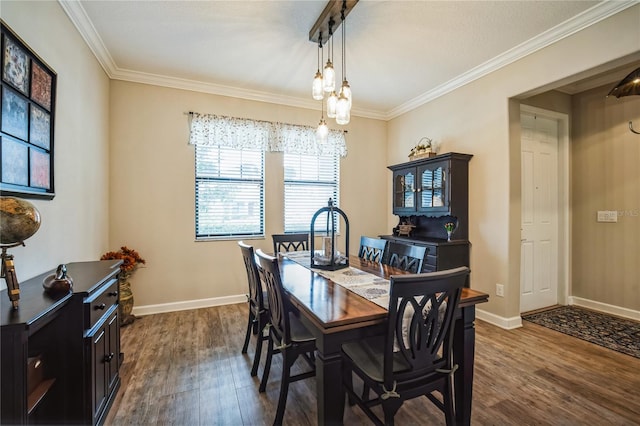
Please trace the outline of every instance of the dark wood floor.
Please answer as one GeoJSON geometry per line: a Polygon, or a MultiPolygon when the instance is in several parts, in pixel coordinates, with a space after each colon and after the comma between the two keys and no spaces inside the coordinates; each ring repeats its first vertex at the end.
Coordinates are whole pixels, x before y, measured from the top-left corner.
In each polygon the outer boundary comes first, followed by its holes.
{"type": "MultiPolygon", "coordinates": [[[[136,425],[165,424],[188,425],[271,425],[278,397],[280,368],[279,357],[275,355],[266,394],[258,393],[258,379],[249,375],[256,338],[251,341],[248,354],[241,354],[247,315],[246,303],[211,308],[147,316],[122,329],[122,349],[125,354],[121,375],[123,382],[106,422],[107,425],[136,425]]],[[[472,425],[640,425],[640,359],[618,353],[527,322],[519,329],[508,331],[477,320],[476,361],[472,425]]],[[[316,425],[315,378],[291,384],[284,422],[288,425],[316,425]]],[[[427,424],[444,424],[444,416],[424,397],[404,404],[395,420],[400,425],[427,424]]],[[[345,424],[371,424],[357,407],[346,407],[345,424]]]]}

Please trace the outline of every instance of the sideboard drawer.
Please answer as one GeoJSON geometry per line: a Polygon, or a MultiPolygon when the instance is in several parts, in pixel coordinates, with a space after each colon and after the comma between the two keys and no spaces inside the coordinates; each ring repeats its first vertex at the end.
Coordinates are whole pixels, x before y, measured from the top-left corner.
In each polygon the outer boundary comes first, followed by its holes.
{"type": "Polygon", "coordinates": [[[85,299],[84,304],[85,329],[90,329],[100,320],[102,316],[106,314],[110,307],[118,302],[118,280],[114,277],[96,291],[90,298],[85,299]]]}

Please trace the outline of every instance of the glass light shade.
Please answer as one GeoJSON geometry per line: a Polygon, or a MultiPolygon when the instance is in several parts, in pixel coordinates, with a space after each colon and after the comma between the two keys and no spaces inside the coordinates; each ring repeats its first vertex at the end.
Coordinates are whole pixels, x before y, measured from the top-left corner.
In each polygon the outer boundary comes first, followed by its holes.
{"type": "Polygon", "coordinates": [[[613,95],[617,98],[634,95],[640,95],[640,67],[632,72],[628,75],[622,80],[609,92],[607,96],[613,95]]]}
{"type": "Polygon", "coordinates": [[[329,118],[335,118],[336,116],[336,109],[338,98],[338,97],[335,91],[334,92],[333,90],[327,99],[327,114],[329,118]]]}
{"type": "Polygon", "coordinates": [[[350,119],[350,112],[349,108],[348,99],[344,96],[344,92],[341,90],[336,107],[336,123],[340,125],[345,125],[349,123],[350,119]]]}
{"type": "Polygon", "coordinates": [[[324,92],[329,93],[335,91],[336,81],[336,74],[332,63],[329,59],[324,67],[323,76],[323,82],[324,92]]]}
{"type": "Polygon", "coordinates": [[[322,75],[318,69],[313,81],[312,92],[312,96],[314,100],[322,100],[324,96],[323,89],[323,79],[322,75]]]}
{"type": "Polygon", "coordinates": [[[329,129],[324,119],[321,119],[318,126],[316,130],[316,135],[318,142],[322,143],[327,142],[328,139],[329,129]]]}
{"type": "Polygon", "coordinates": [[[348,101],[348,107],[349,111],[351,110],[352,102],[352,94],[350,86],[347,80],[344,80],[342,84],[341,93],[345,93],[344,94],[348,101]]]}

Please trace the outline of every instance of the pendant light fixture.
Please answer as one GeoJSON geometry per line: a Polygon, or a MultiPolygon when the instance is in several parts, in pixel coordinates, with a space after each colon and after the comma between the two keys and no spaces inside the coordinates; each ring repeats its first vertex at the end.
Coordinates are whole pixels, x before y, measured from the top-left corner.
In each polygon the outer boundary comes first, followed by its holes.
{"type": "MultiPolygon", "coordinates": [[[[640,68],[633,71],[622,80],[609,92],[607,96],[613,95],[617,98],[635,95],[640,95],[640,68]]],[[[640,135],[640,131],[634,129],[632,121],[628,122],[629,129],[632,133],[640,135]]]]}
{"type": "Polygon", "coordinates": [[[330,93],[327,99],[327,116],[330,118],[336,118],[336,110],[338,98],[337,94],[336,94],[335,90],[330,93]]]}
{"type": "Polygon", "coordinates": [[[335,22],[331,16],[328,24],[329,26],[329,38],[327,39],[328,51],[328,59],[323,71],[323,84],[324,92],[330,93],[335,91],[336,81],[336,74],[333,65],[332,61],[333,57],[333,26],[335,22]]]}
{"type": "Polygon", "coordinates": [[[329,129],[324,118],[321,118],[321,119],[318,126],[316,130],[316,134],[317,140],[320,143],[326,143],[328,139],[329,129]]]}
{"type": "Polygon", "coordinates": [[[336,123],[340,125],[344,125],[348,124],[350,120],[351,100],[351,90],[347,80],[346,79],[346,24],[345,20],[346,0],[343,0],[343,3],[341,11],[342,33],[342,73],[343,81],[336,107],[336,123]]]}
{"type": "MultiPolygon", "coordinates": [[[[321,75],[320,79],[319,94],[319,98],[313,98],[321,101],[321,119],[316,130],[316,138],[319,143],[327,143],[329,130],[325,120],[324,119],[324,95],[322,82],[323,80],[321,75]]],[[[322,35],[320,32],[319,41],[319,52],[322,48],[322,35]]],[[[322,63],[322,58],[319,63],[322,63]]],[[[316,88],[314,84],[314,89],[316,88]]]]}
{"type": "Polygon", "coordinates": [[[318,66],[317,71],[314,78],[312,88],[312,96],[314,100],[322,100],[324,96],[323,87],[323,76],[320,70],[320,65],[322,62],[321,54],[322,50],[322,35],[320,32],[318,47],[318,51],[317,55],[318,59],[318,66]]]}
{"type": "Polygon", "coordinates": [[[345,125],[349,123],[350,119],[350,111],[348,103],[348,100],[345,95],[343,90],[341,90],[337,103],[336,108],[336,123],[340,125],[345,125]]]}
{"type": "Polygon", "coordinates": [[[324,111],[324,103],[322,102],[323,107],[322,108],[322,112],[321,119],[316,130],[316,138],[319,144],[320,143],[326,143],[328,140],[329,129],[327,125],[323,115],[324,111]]]}
{"type": "MultiPolygon", "coordinates": [[[[313,86],[313,100],[324,100],[324,93],[328,94],[326,101],[327,117],[336,119],[336,124],[345,125],[349,123],[352,103],[352,93],[349,83],[346,78],[346,29],[345,20],[346,16],[358,2],[358,0],[330,0],[309,33],[309,41],[318,42],[318,67],[313,86]],[[341,57],[342,85],[338,91],[337,82],[333,59],[333,41],[334,29],[342,25],[342,46],[341,57]],[[328,45],[328,58],[321,74],[320,67],[323,62],[322,47],[323,43],[322,34],[329,34],[326,41],[328,45]],[[339,13],[340,21],[336,22],[339,13]]],[[[318,139],[326,138],[328,134],[328,128],[324,119],[324,102],[323,105],[323,114],[317,129],[318,139]]]]}

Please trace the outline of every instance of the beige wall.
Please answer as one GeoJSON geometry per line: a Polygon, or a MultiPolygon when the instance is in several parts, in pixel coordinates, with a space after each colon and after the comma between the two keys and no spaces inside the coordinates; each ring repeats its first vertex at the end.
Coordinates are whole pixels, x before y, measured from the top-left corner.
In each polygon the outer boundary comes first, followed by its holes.
{"type": "MultiPolygon", "coordinates": [[[[133,283],[136,305],[143,306],[240,295],[246,293],[246,277],[236,241],[217,241],[195,242],[194,205],[194,148],[188,145],[188,121],[185,112],[189,111],[306,125],[318,123],[320,111],[303,109],[134,83],[111,81],[111,169],[110,240],[112,247],[127,245],[138,250],[147,261],[147,267],[137,271],[133,283]]],[[[341,207],[350,218],[350,244],[352,252],[356,252],[361,234],[375,235],[387,232],[386,219],[388,211],[386,163],[386,122],[355,117],[347,127],[348,156],[341,160],[341,207]]],[[[283,231],[283,171],[281,154],[268,153],[266,157],[266,238],[249,242],[266,251],[272,251],[270,235],[283,231]]]]}
{"type": "MultiPolygon", "coordinates": [[[[569,245],[571,253],[569,296],[636,311],[640,310],[640,294],[637,290],[640,277],[640,160],[640,136],[632,134],[628,128],[628,121],[634,119],[640,124],[640,98],[633,96],[619,99],[606,97],[613,84],[576,94],[572,96],[554,91],[548,92],[523,100],[524,104],[567,114],[571,123],[570,154],[570,234],[572,238],[569,245]],[[596,222],[597,210],[613,210],[619,213],[619,222],[615,224],[596,222]]],[[[640,61],[632,67],[640,66],[640,61]]]]}
{"type": "MultiPolygon", "coordinates": [[[[470,163],[470,226],[472,287],[491,294],[490,301],[479,308],[502,319],[511,319],[519,316],[520,208],[519,196],[520,156],[519,131],[512,131],[513,109],[520,106],[509,99],[621,57],[636,53],[640,44],[640,4],[624,11],[443,96],[389,122],[388,163],[404,162],[409,149],[423,136],[430,137],[441,143],[440,152],[462,152],[475,155],[470,163]],[[505,298],[495,297],[495,283],[505,284],[505,298]]],[[[389,213],[388,225],[394,225],[397,219],[389,213]]]]}
{"type": "MultiPolygon", "coordinates": [[[[41,230],[27,242],[27,247],[14,249],[19,278],[23,280],[65,262],[96,259],[106,250],[125,244],[139,250],[148,261],[148,267],[138,271],[133,281],[137,306],[230,296],[244,293],[245,282],[235,241],[194,242],[194,170],[193,149],[187,145],[187,110],[301,124],[317,123],[319,112],[302,109],[185,91],[108,80],[100,66],[56,2],[17,2],[2,0],[2,17],[59,75],[55,142],[56,198],[51,201],[34,201],[44,217],[41,230]]],[[[501,318],[517,317],[519,311],[520,179],[518,113],[519,103],[510,99],[618,58],[637,53],[640,42],[640,4],[386,123],[355,117],[348,127],[349,156],[342,161],[342,207],[350,217],[352,248],[360,235],[386,233],[398,222],[390,208],[390,173],[385,166],[406,161],[409,149],[424,135],[440,143],[440,152],[455,151],[474,154],[470,164],[471,265],[473,287],[490,293],[491,300],[480,308],[501,318]],[[494,296],[495,283],[505,284],[505,299],[494,296]]],[[[267,154],[267,235],[282,230],[282,171],[279,154],[267,154]]],[[[591,134],[579,143],[602,151],[601,158],[616,154],[591,134]]],[[[637,262],[637,247],[612,260],[616,265],[637,262]]],[[[605,199],[606,207],[592,206],[588,209],[627,209],[627,200],[605,199]]],[[[576,288],[576,296],[597,298],[594,284],[576,288]]],[[[624,295],[621,305],[634,298],[625,280],[624,295]]],[[[255,245],[269,250],[269,240],[255,240],[255,245]]],[[[637,154],[625,155],[623,161],[637,160],[637,154]]],[[[605,244],[599,250],[608,249],[604,234],[599,241],[605,244]]],[[[622,131],[622,123],[606,131],[622,131]]],[[[587,272],[573,278],[582,283],[587,272]]],[[[631,235],[623,234],[624,248],[631,235]]],[[[614,228],[622,230],[624,217],[614,228]]],[[[567,106],[558,97],[560,110],[567,106]]],[[[622,158],[613,158],[615,167],[622,158]]]]}
{"type": "Polygon", "coordinates": [[[552,90],[535,96],[530,97],[522,101],[522,104],[560,113],[570,115],[572,111],[572,99],[571,95],[552,90]]]}
{"type": "Polygon", "coordinates": [[[636,128],[640,127],[640,97],[632,96],[618,99],[605,97],[611,87],[598,88],[573,96],[573,116],[571,152],[573,173],[571,189],[572,193],[572,248],[573,296],[634,310],[640,309],[640,136],[629,132],[628,123],[632,119],[636,128]],[[618,212],[618,223],[596,223],[597,210],[612,210],[618,212]]]}
{"type": "Polygon", "coordinates": [[[30,200],[40,211],[42,219],[41,229],[26,242],[26,247],[11,248],[10,253],[14,254],[18,279],[22,281],[54,268],[60,263],[97,259],[108,246],[108,199],[109,81],[96,59],[57,2],[49,1],[33,2],[1,0],[1,15],[6,24],[50,66],[58,73],[54,144],[55,196],[54,200],[30,200]]]}

